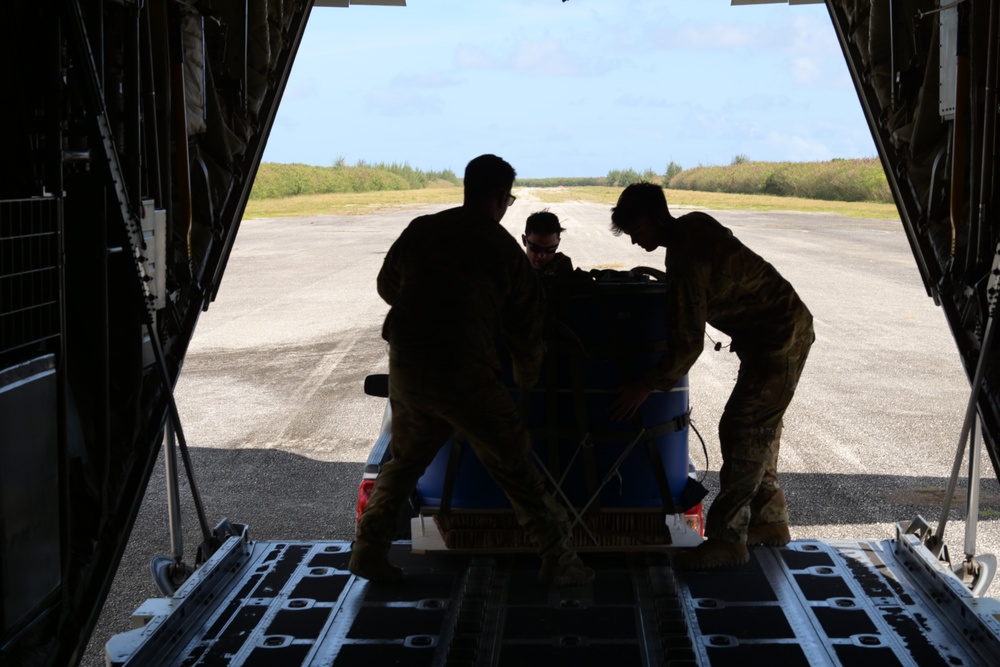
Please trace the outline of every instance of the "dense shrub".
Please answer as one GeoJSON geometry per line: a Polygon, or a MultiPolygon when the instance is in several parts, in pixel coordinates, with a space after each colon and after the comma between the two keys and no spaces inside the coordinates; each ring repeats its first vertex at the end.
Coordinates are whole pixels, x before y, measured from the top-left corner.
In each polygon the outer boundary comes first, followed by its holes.
{"type": "Polygon", "coordinates": [[[668,187],[674,176],[683,171],[682,167],[674,161],[670,161],[667,165],[663,180],[664,187],[668,187]]]}
{"type": "Polygon", "coordinates": [[[836,201],[862,201],[892,203],[893,201],[882,166],[876,158],[845,160],[841,159],[824,162],[736,162],[729,166],[701,166],[680,172],[670,179],[669,184],[672,189],[751,194],[764,194],[836,201]]]}
{"type": "MultiPolygon", "coordinates": [[[[738,154],[729,166],[700,166],[685,170],[671,160],[662,177],[647,169],[640,173],[631,168],[610,170],[606,177],[565,177],[518,179],[514,185],[523,187],[594,186],[624,187],[641,181],[658,182],[673,189],[728,193],[761,194],[839,201],[893,202],[883,169],[877,159],[837,159],[826,162],[754,162],[738,154]]],[[[445,181],[460,187],[462,181],[451,170],[427,171],[414,168],[406,163],[369,163],[361,161],[351,168],[340,157],[332,168],[298,164],[261,163],[251,193],[251,198],[262,199],[311,194],[418,189],[445,181]]]]}
{"type": "Polygon", "coordinates": [[[420,189],[426,187],[428,182],[427,175],[422,171],[412,168],[409,164],[405,162],[401,164],[393,162],[394,163],[379,163],[371,165],[372,168],[388,172],[402,177],[408,184],[411,189],[420,189]]]}
{"type": "Polygon", "coordinates": [[[380,163],[368,165],[373,168],[385,171],[400,176],[406,180],[413,189],[426,188],[430,182],[437,180],[444,180],[459,185],[459,178],[449,169],[438,171],[426,171],[414,168],[405,162],[401,164],[393,162],[394,163],[380,163]]]}
{"type": "Polygon", "coordinates": [[[323,167],[301,164],[261,163],[251,191],[251,199],[263,199],[312,194],[418,189],[426,187],[430,181],[445,180],[458,184],[459,180],[451,170],[428,172],[413,168],[406,164],[370,164],[362,160],[352,167],[343,164],[343,159],[338,159],[334,167],[323,167]]]}
{"type": "Polygon", "coordinates": [[[625,187],[632,184],[640,182],[644,180],[643,176],[633,169],[629,168],[624,170],[618,169],[610,170],[606,177],[606,185],[610,186],[625,187]]]}
{"type": "Polygon", "coordinates": [[[429,181],[442,180],[450,182],[456,185],[461,185],[461,181],[451,169],[446,169],[439,171],[427,171],[426,174],[429,181]]]}

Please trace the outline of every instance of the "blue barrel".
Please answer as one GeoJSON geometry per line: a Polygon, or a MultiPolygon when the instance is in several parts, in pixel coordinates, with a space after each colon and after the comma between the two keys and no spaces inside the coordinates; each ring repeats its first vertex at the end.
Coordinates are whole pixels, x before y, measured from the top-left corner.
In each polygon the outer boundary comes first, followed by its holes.
{"type": "MultiPolygon", "coordinates": [[[[617,387],[638,378],[663,355],[666,324],[662,283],[632,280],[599,280],[577,271],[577,280],[556,292],[550,290],[547,335],[548,351],[539,384],[524,396],[514,383],[509,366],[503,373],[516,401],[521,403],[537,455],[556,479],[563,478],[562,490],[575,506],[584,507],[618,463],[617,473],[604,485],[591,507],[620,508],[664,507],[662,479],[666,480],[672,503],[678,507],[688,479],[688,384],[686,375],[671,392],[653,392],[644,404],[637,421],[615,422],[608,415],[608,408],[618,395],[617,387]],[[653,465],[662,465],[664,476],[659,481],[653,465]]],[[[493,509],[510,507],[509,502],[479,462],[467,444],[461,450],[452,490],[451,507],[458,509],[493,509]]],[[[417,484],[417,498],[422,506],[440,507],[453,441],[446,442],[417,484]]]]}

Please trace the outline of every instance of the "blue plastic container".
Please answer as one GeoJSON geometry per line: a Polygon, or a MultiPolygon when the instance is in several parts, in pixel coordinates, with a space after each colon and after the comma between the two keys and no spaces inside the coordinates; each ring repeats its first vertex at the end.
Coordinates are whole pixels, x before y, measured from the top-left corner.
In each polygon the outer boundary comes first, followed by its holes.
{"type": "MultiPolygon", "coordinates": [[[[524,400],[525,419],[532,434],[535,451],[556,479],[564,478],[562,490],[577,508],[585,505],[641,430],[639,422],[612,422],[607,412],[621,385],[637,378],[663,355],[666,326],[663,284],[652,282],[593,281],[588,279],[550,299],[548,351],[541,379],[524,400]],[[586,436],[589,446],[577,451],[586,436]]],[[[592,505],[608,508],[645,508],[665,505],[649,451],[650,445],[662,463],[674,505],[679,505],[688,477],[688,385],[686,375],[672,391],[651,393],[641,410],[641,426],[647,433],[632,448],[592,505]]],[[[476,458],[470,446],[463,447],[452,493],[451,507],[458,509],[489,509],[510,507],[509,502],[476,458]]],[[[421,505],[439,508],[453,442],[447,441],[418,483],[417,494],[421,505]]],[[[505,377],[517,402],[523,400],[508,368],[505,377]]]]}

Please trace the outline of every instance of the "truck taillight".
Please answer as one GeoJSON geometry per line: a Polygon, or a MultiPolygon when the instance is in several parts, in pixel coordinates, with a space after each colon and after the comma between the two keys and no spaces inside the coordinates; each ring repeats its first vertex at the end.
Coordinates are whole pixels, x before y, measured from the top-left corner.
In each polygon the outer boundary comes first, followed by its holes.
{"type": "Polygon", "coordinates": [[[375,479],[363,479],[359,488],[357,505],[356,522],[360,520],[361,515],[368,503],[375,483],[375,479]]]}
{"type": "Polygon", "coordinates": [[[684,512],[684,517],[686,525],[693,531],[704,537],[703,503],[698,503],[698,504],[684,512]]]}

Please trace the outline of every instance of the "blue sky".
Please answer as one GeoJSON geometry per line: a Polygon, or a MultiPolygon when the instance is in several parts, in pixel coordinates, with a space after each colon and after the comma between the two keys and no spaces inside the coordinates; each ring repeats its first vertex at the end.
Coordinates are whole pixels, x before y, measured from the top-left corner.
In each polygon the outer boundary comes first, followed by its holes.
{"type": "Polygon", "coordinates": [[[522,177],[603,176],[612,168],[663,171],[671,160],[684,167],[729,164],[737,154],[764,161],[805,161],[877,155],[824,4],[733,6],[726,0],[446,0],[407,0],[407,7],[314,8],[264,155],[264,161],[332,165],[335,161],[404,162],[425,170],[450,168],[460,175],[469,158],[491,151],[510,161],[522,177]]]}

